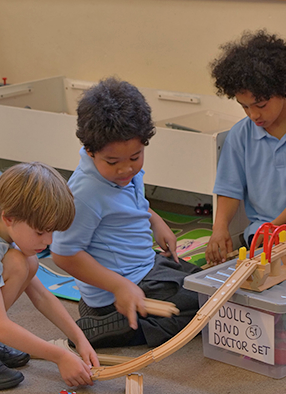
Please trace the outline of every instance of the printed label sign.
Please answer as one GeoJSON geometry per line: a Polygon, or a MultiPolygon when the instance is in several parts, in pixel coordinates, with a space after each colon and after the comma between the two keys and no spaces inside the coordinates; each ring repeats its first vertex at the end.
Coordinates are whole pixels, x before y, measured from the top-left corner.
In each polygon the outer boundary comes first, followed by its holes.
{"type": "Polygon", "coordinates": [[[274,316],[249,308],[238,305],[233,303],[227,302],[214,316],[209,323],[209,343],[213,345],[266,363],[274,365],[274,316]]]}

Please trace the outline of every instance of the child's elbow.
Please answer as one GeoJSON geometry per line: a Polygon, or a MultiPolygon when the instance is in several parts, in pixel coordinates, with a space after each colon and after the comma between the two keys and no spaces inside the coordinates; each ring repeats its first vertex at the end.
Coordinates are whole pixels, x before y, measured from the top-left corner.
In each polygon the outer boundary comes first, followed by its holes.
{"type": "Polygon", "coordinates": [[[64,269],[65,265],[65,260],[66,260],[65,256],[59,255],[55,253],[51,252],[52,259],[56,265],[60,268],[64,269]]]}

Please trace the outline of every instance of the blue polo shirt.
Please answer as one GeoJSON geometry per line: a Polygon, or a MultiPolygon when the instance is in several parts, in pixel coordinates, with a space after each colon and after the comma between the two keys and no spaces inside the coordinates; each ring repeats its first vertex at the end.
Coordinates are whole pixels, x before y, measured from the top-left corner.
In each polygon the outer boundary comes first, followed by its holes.
{"type": "MultiPolygon", "coordinates": [[[[68,183],[74,197],[76,212],[75,218],[71,226],[67,231],[54,233],[51,249],[56,254],[67,256],[74,255],[81,250],[87,252],[105,267],[127,278],[134,283],[138,284],[152,268],[154,264],[155,253],[152,248],[153,244],[150,222],[149,203],[144,197],[143,170],[138,173],[127,186],[121,187],[101,176],[94,164],[93,160],[88,155],[83,147],[80,151],[81,158],[79,164],[68,183]]],[[[86,304],[92,307],[100,307],[109,305],[114,302],[114,294],[76,280],[82,297],[86,304]]]]}
{"type": "Polygon", "coordinates": [[[250,234],[254,234],[261,224],[266,222],[270,222],[278,216],[286,207],[286,134],[280,140],[270,135],[264,128],[256,126],[248,117],[246,117],[233,126],[226,137],[219,160],[215,184],[213,192],[218,195],[229,197],[244,201],[246,213],[250,223],[243,234],[246,240],[250,234]]]}

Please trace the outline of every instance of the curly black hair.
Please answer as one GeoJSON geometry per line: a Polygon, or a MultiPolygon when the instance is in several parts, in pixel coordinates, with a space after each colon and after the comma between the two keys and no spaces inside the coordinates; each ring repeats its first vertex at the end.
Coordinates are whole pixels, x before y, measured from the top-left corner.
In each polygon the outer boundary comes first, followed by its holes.
{"type": "Polygon", "coordinates": [[[220,96],[225,95],[232,99],[237,93],[241,93],[245,91],[250,91],[257,100],[263,99],[267,100],[274,96],[285,97],[286,91],[286,44],[284,40],[280,38],[275,34],[268,34],[266,30],[262,29],[254,33],[248,31],[244,31],[241,38],[238,42],[234,41],[221,45],[220,48],[223,52],[219,58],[210,63],[211,75],[215,80],[216,93],[220,96]]]}
{"type": "Polygon", "coordinates": [[[111,77],[101,81],[85,92],[79,102],[77,110],[78,117],[76,134],[87,151],[93,154],[103,149],[108,143],[126,141],[135,138],[139,138],[143,145],[147,146],[151,137],[155,134],[154,124],[151,117],[151,109],[144,97],[136,87],[125,81],[121,81],[117,78],[111,77]]]}

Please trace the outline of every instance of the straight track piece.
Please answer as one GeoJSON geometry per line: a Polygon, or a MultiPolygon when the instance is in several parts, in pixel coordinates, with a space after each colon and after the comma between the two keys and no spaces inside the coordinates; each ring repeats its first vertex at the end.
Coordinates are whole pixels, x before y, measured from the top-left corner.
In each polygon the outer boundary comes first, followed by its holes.
{"type": "MultiPolygon", "coordinates": [[[[97,356],[99,361],[101,365],[108,365],[108,366],[120,364],[131,361],[134,359],[132,357],[113,355],[98,353],[97,351],[97,356]]],[[[57,340],[50,340],[49,343],[51,343],[55,345],[70,351],[80,357],[79,353],[77,352],[75,348],[69,346],[68,341],[67,339],[59,339],[57,340]]],[[[37,358],[32,355],[31,356],[33,358],[37,358]]]]}
{"type": "Polygon", "coordinates": [[[147,298],[144,299],[146,309],[148,314],[165,317],[170,317],[173,315],[171,314],[179,315],[180,311],[179,310],[174,303],[158,300],[147,298]]]}
{"type": "Polygon", "coordinates": [[[128,374],[126,377],[126,387],[125,394],[143,394],[143,374],[133,373],[132,374],[128,374]]]}

